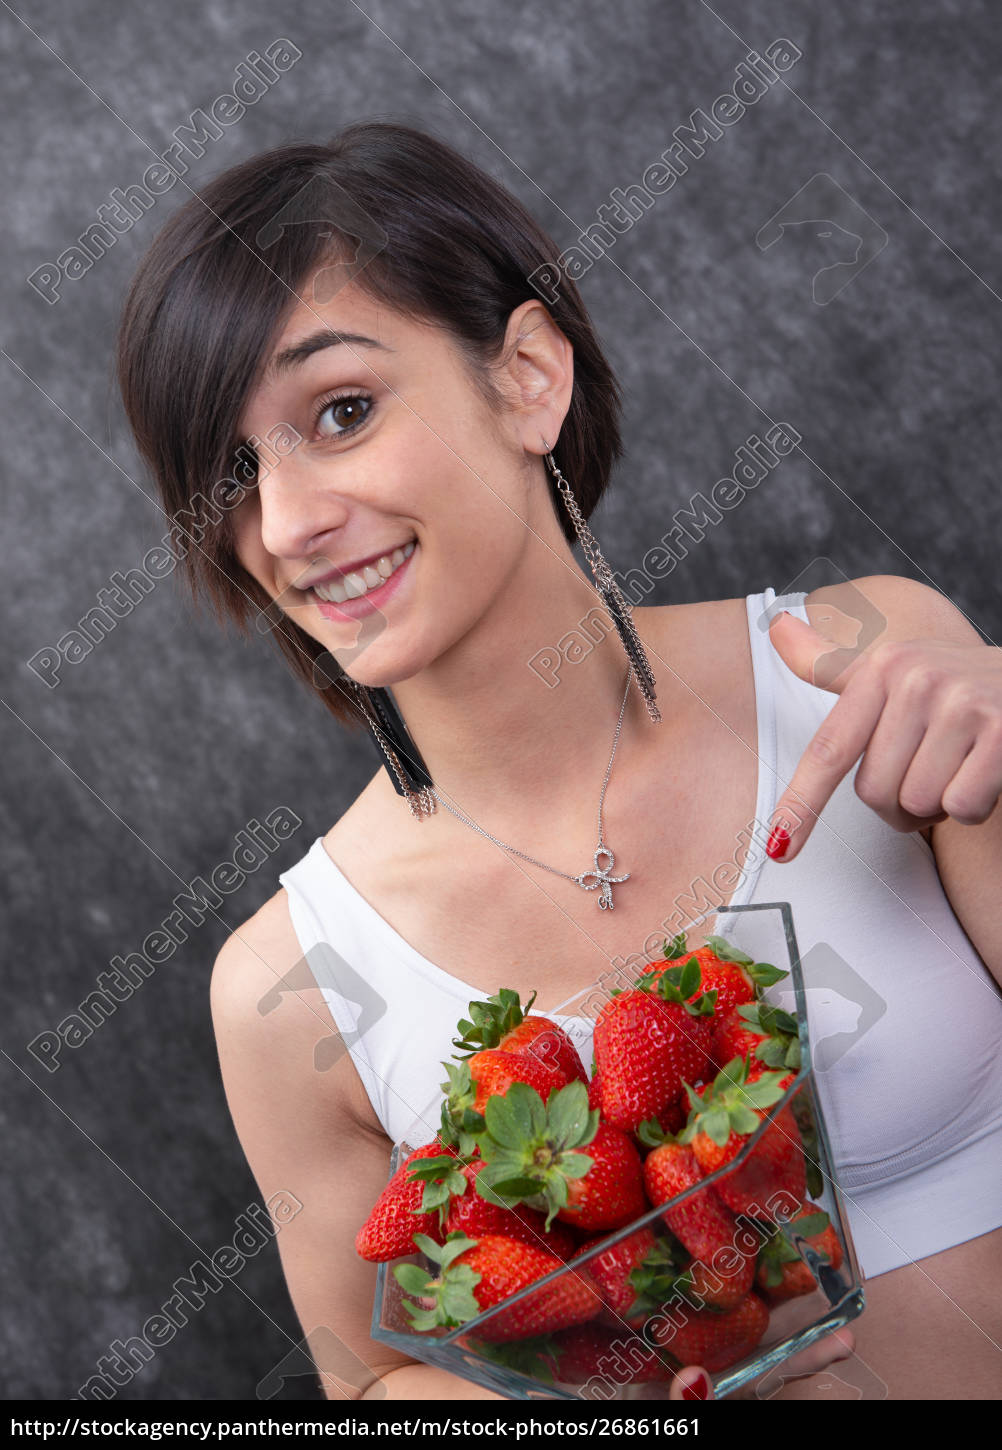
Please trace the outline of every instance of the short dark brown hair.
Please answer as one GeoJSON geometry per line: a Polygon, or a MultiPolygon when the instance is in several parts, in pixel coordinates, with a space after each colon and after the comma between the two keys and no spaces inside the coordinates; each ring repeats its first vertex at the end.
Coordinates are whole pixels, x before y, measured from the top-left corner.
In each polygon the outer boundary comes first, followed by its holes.
{"type": "MultiPolygon", "coordinates": [[[[535,295],[528,277],[557,256],[557,247],[516,198],[486,173],[433,136],[407,126],[371,121],[350,126],[326,145],[293,144],[256,156],[222,174],[173,214],[145,255],[129,292],[120,329],[117,368],[127,416],[178,540],[179,568],[192,594],[248,634],[254,617],[273,602],[237,560],[226,518],[211,528],[192,505],[228,476],[246,483],[235,463],[238,421],[266,359],[269,342],[295,296],[322,263],[348,258],[358,263],[355,281],[368,295],[403,314],[443,325],[483,379],[499,355],[510,313],[535,295]]],[[[566,279],[547,309],[574,349],[575,374],[572,401],[554,454],[587,517],[598,502],[620,449],[620,392],[575,285],[566,279]]],[[[355,715],[343,693],[314,668],[324,648],[283,614],[270,631],[293,668],[344,722],[355,715]]],[[[574,535],[562,504],[557,508],[568,540],[574,535]]]]}

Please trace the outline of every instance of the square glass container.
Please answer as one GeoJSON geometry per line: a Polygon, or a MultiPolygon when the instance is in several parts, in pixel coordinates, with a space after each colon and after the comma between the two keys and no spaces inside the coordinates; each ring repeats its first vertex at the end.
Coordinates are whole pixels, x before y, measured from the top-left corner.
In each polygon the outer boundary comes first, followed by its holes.
{"type": "MultiPolygon", "coordinates": [[[[497,1319],[514,1303],[587,1266],[589,1261],[645,1226],[656,1230],[668,1211],[691,1203],[725,1179],[741,1185],[743,1197],[760,1186],[768,1194],[760,1147],[767,1134],[799,1135],[807,1170],[808,1200],[826,1213],[842,1250],[838,1268],[817,1255],[780,1212],[779,1234],[814,1281],[814,1290],[770,1307],[769,1324],[755,1348],[741,1359],[711,1374],[718,1399],[734,1391],[858,1315],[864,1306],[861,1276],[833,1166],[831,1148],[812,1074],[805,994],[791,911],[787,902],[728,907],[692,923],[690,930],[713,917],[713,932],[758,961],[770,963],[790,975],[764,994],[767,1001],[779,994],[787,1001],[792,986],[802,1062],[793,1082],[734,1159],[705,1178],[702,1183],[611,1233],[573,1260],[460,1327],[420,1333],[412,1329],[403,1302],[407,1297],[391,1271],[401,1262],[421,1262],[419,1255],[379,1265],[371,1335],[414,1359],[447,1370],[511,1399],[626,1400],[667,1398],[672,1371],[651,1366],[651,1343],[675,1358],[672,1344],[677,1334],[681,1345],[695,1310],[675,1295],[639,1326],[605,1316],[613,1336],[612,1346],[586,1381],[579,1370],[573,1381],[560,1379],[560,1358],[548,1357],[537,1341],[495,1341],[497,1319]]],[[[400,1144],[394,1149],[391,1173],[410,1149],[400,1144]]],[[[597,1001],[595,986],[579,994],[581,1001],[597,1001]]]]}

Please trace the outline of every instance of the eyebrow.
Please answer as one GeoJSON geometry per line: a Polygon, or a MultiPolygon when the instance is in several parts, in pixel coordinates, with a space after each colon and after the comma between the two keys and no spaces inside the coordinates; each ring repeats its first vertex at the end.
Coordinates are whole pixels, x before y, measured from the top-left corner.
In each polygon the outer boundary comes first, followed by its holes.
{"type": "Polygon", "coordinates": [[[279,352],[272,360],[269,370],[274,373],[282,373],[300,365],[316,353],[325,349],[342,345],[376,349],[386,352],[394,351],[382,343],[364,335],[347,332],[339,332],[325,328],[315,332],[279,352]]]}

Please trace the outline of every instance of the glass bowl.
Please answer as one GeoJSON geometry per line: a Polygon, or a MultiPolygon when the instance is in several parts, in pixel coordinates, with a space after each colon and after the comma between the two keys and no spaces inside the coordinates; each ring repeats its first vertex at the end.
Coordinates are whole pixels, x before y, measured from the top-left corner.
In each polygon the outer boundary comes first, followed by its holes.
{"type": "MultiPolygon", "coordinates": [[[[692,922],[689,930],[714,917],[713,932],[757,961],[770,963],[790,975],[763,993],[764,1000],[789,999],[791,985],[801,1061],[793,1081],[737,1155],[692,1188],[625,1225],[500,1304],[455,1328],[416,1333],[404,1308],[405,1295],[392,1271],[399,1263],[422,1263],[420,1254],[379,1265],[371,1335],[416,1360],[444,1369],[511,1399],[626,1400],[667,1398],[674,1364],[700,1363],[710,1372],[717,1398],[733,1392],[858,1315],[864,1307],[861,1275],[835,1175],[830,1144],[812,1074],[805,994],[791,911],[787,902],[730,907],[692,922]],[[723,1335],[722,1316],[689,1288],[687,1296],[675,1288],[639,1322],[626,1323],[606,1307],[600,1322],[603,1348],[589,1377],[579,1355],[577,1365],[566,1369],[573,1330],[543,1340],[506,1340],[502,1317],[512,1305],[580,1269],[642,1228],[664,1229],[665,1215],[722,1191],[734,1203],[766,1198],[761,1216],[735,1211],[744,1240],[736,1241],[740,1253],[754,1252],[748,1235],[758,1224],[761,1243],[768,1223],[772,1255],[814,1288],[778,1303],[772,1298],[782,1290],[756,1283],[756,1297],[767,1305],[769,1322],[754,1347],[735,1361],[716,1369],[712,1350],[692,1355],[692,1333],[711,1316],[714,1336],[723,1335]],[[788,1144],[799,1135],[805,1162],[808,1201],[826,1214],[841,1251],[827,1257],[796,1231],[793,1202],[772,1197],[765,1166],[778,1142],[788,1144]]],[[[624,986],[637,974],[635,969],[583,991],[575,999],[597,1006],[615,985],[624,986]]],[[[726,1280],[732,1263],[726,1256],[707,1264],[711,1284],[726,1280]]],[[[394,1150],[390,1173],[411,1149],[400,1144],[394,1150]]]]}

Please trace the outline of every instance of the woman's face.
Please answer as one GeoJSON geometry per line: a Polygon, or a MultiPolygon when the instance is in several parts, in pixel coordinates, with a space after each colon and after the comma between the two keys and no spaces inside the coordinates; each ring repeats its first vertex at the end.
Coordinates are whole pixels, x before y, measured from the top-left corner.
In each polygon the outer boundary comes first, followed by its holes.
{"type": "MultiPolygon", "coordinates": [[[[538,462],[523,446],[527,428],[537,440],[548,420],[518,411],[492,409],[471,376],[470,364],[442,328],[406,318],[349,284],[325,305],[296,304],[281,329],[268,365],[241,418],[240,435],[264,437],[279,424],[303,439],[273,469],[261,468],[258,483],[232,513],[238,559],[292,621],[331,651],[350,675],[364,684],[392,684],[425,669],[482,622],[513,582],[539,529],[559,533],[538,462]]],[[[530,302],[512,316],[516,327],[524,310],[529,330],[547,318],[530,302]]]]}

